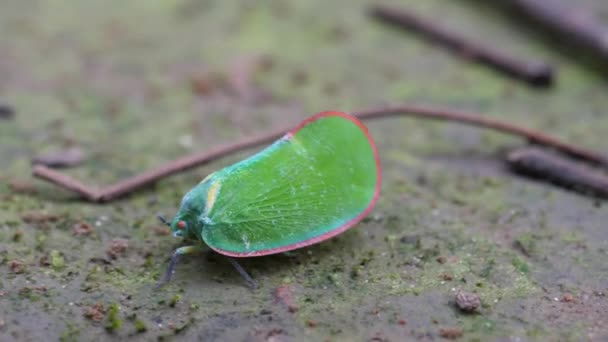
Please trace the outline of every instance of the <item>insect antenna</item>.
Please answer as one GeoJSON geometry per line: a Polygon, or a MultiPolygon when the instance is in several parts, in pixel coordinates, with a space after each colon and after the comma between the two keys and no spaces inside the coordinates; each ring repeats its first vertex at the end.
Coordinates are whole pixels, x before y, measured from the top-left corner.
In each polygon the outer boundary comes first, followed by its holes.
{"type": "Polygon", "coordinates": [[[160,221],[166,225],[170,227],[171,227],[171,225],[166,218],[160,215],[157,216],[160,221]]]}

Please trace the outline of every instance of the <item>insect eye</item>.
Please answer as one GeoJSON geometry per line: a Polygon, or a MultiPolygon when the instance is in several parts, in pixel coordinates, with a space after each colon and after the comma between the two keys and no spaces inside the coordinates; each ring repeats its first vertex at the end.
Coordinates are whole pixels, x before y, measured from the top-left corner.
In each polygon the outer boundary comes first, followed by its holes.
{"type": "Polygon", "coordinates": [[[181,220],[177,222],[177,228],[180,229],[185,229],[186,227],[186,223],[185,221],[181,221],[181,220]]]}

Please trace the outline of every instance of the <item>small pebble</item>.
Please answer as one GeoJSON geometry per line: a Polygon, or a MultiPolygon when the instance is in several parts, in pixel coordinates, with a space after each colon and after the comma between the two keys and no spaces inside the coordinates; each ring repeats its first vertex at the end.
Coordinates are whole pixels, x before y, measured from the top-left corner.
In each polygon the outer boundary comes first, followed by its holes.
{"type": "Polygon", "coordinates": [[[6,104],[0,104],[0,119],[7,119],[5,120],[11,119],[14,117],[15,113],[15,109],[6,104]]]}
{"type": "Polygon", "coordinates": [[[12,192],[23,194],[34,194],[38,191],[37,190],[36,186],[32,183],[24,180],[12,179],[14,180],[10,180],[8,184],[12,192]]]}
{"type": "Polygon", "coordinates": [[[574,300],[574,296],[571,294],[568,293],[564,295],[562,299],[565,302],[573,302],[574,300]]]}
{"type": "Polygon", "coordinates": [[[190,85],[193,93],[200,96],[210,95],[212,93],[218,88],[218,78],[208,74],[200,74],[202,75],[197,75],[192,78],[190,82],[190,85]]]}
{"type": "Polygon", "coordinates": [[[50,214],[43,212],[36,211],[32,211],[30,212],[24,213],[21,217],[24,222],[27,223],[39,223],[56,222],[59,220],[59,216],[54,214],[50,214]]]}
{"type": "Polygon", "coordinates": [[[99,322],[103,320],[105,316],[106,311],[101,303],[98,303],[92,306],[88,307],[87,307],[84,313],[84,317],[93,321],[99,322]]]}
{"type": "Polygon", "coordinates": [[[451,274],[447,273],[444,273],[440,275],[440,278],[445,281],[451,281],[453,280],[453,276],[451,274]]]}
{"type": "Polygon", "coordinates": [[[106,252],[112,259],[116,259],[120,256],[122,256],[125,254],[128,247],[128,241],[124,239],[114,239],[110,244],[106,252]]]}
{"type": "Polygon", "coordinates": [[[439,333],[442,338],[450,339],[454,340],[459,338],[462,337],[463,333],[463,329],[456,327],[447,327],[445,328],[441,328],[439,333]]]}
{"type": "Polygon", "coordinates": [[[48,167],[72,167],[77,165],[83,162],[86,157],[84,151],[78,147],[75,146],[41,155],[33,158],[32,163],[35,164],[40,164],[44,165],[48,167]]]}
{"type": "Polygon", "coordinates": [[[90,235],[93,231],[93,227],[89,224],[85,222],[79,222],[74,224],[72,228],[73,234],[75,236],[85,236],[90,235]]]}
{"type": "Polygon", "coordinates": [[[456,295],[456,303],[459,309],[463,311],[468,313],[476,311],[480,307],[481,303],[480,297],[476,294],[463,291],[458,291],[456,295]]]}
{"type": "Polygon", "coordinates": [[[308,327],[316,327],[318,323],[316,321],[312,320],[308,320],[306,323],[308,327]]]}
{"type": "Polygon", "coordinates": [[[170,234],[171,232],[171,231],[168,227],[160,226],[155,226],[153,229],[155,235],[160,236],[165,236],[170,234]]]}
{"type": "Polygon", "coordinates": [[[24,273],[25,271],[25,264],[22,262],[18,260],[12,260],[8,262],[9,269],[10,269],[12,273],[19,274],[24,273]]]}

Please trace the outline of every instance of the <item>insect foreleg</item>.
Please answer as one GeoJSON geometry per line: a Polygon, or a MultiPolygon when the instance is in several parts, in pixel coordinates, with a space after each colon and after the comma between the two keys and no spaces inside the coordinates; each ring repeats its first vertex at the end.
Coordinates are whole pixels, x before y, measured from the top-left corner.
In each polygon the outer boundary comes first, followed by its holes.
{"type": "Polygon", "coordinates": [[[161,281],[157,284],[156,288],[160,288],[171,280],[172,275],[174,274],[174,270],[177,263],[181,255],[197,253],[204,251],[202,247],[197,245],[191,246],[186,246],[178,248],[174,253],[169,264],[167,271],[165,275],[161,281]]]}

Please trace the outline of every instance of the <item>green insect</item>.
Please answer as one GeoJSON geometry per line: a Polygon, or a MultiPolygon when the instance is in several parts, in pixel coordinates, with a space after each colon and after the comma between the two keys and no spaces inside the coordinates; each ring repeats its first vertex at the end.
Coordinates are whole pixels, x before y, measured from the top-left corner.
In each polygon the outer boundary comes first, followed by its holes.
{"type": "MultiPolygon", "coordinates": [[[[341,233],[353,226],[370,212],[379,196],[381,180],[381,168],[376,146],[365,126],[353,116],[339,112],[322,112],[307,119],[270,146],[251,157],[209,175],[183,197],[179,211],[170,222],[161,217],[162,221],[171,227],[174,236],[192,240],[199,240],[217,252],[226,256],[241,275],[255,288],[255,282],[233,258],[262,256],[292,250],[318,243],[341,233]]],[[[170,280],[175,266],[180,255],[201,251],[203,243],[176,249],[162,284],[170,280]]]]}

